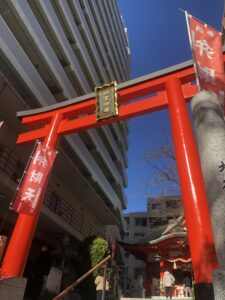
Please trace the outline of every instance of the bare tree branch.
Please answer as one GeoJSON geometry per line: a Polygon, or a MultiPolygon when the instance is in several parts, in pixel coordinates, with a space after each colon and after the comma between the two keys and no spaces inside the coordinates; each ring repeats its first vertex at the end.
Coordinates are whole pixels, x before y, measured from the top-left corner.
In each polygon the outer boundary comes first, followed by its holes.
{"type": "Polygon", "coordinates": [[[169,139],[167,135],[165,134],[164,140],[160,142],[156,145],[154,149],[144,153],[142,159],[142,163],[145,165],[149,165],[150,168],[154,170],[152,177],[142,184],[142,188],[145,188],[156,185],[161,185],[164,190],[166,184],[168,192],[172,190],[179,193],[179,181],[177,171],[176,163],[176,159],[172,143],[169,139]]]}

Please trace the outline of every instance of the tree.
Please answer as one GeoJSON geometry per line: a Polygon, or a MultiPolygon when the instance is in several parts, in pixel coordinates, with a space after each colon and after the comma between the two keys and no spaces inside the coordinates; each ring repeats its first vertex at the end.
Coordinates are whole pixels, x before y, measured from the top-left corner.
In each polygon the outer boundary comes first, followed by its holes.
{"type": "MultiPolygon", "coordinates": [[[[79,248],[78,253],[77,272],[79,277],[81,276],[104,259],[106,257],[110,254],[110,252],[107,241],[99,237],[95,236],[90,236],[85,239],[81,244],[79,248]]],[[[97,275],[98,271],[95,271],[92,275],[88,276],[84,281],[79,284],[78,288],[83,300],[94,300],[96,297],[96,291],[94,281],[97,275]]]]}
{"type": "Polygon", "coordinates": [[[165,139],[157,144],[153,149],[144,153],[142,159],[144,164],[149,165],[153,170],[153,174],[151,178],[143,184],[144,188],[147,188],[154,185],[160,185],[164,188],[162,189],[164,194],[180,194],[180,189],[176,163],[176,159],[172,143],[165,134],[165,139]]]}

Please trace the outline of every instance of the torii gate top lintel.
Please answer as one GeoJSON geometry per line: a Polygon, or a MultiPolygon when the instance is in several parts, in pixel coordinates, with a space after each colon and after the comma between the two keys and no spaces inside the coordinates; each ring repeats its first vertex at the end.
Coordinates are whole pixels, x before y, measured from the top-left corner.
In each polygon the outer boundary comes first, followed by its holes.
{"type": "MultiPolygon", "coordinates": [[[[185,69],[189,68],[193,66],[193,60],[189,60],[184,62],[165,69],[148,74],[122,83],[117,84],[117,90],[119,91],[125,89],[129,87],[132,87],[142,83],[142,84],[151,80],[163,77],[171,74],[175,72],[179,72],[185,69]]],[[[67,100],[67,101],[62,102],[51,105],[44,107],[23,111],[17,112],[17,116],[20,120],[24,117],[30,116],[47,112],[62,108],[81,102],[95,98],[95,93],[90,93],[82,96],[67,100]]],[[[183,79],[190,81],[187,77],[183,76],[183,79]]],[[[193,78],[193,69],[191,69],[191,74],[190,74],[193,78]]]]}
{"type": "Polygon", "coordinates": [[[193,64],[192,59],[183,63],[131,80],[117,85],[118,102],[121,104],[136,98],[145,97],[149,95],[154,94],[148,98],[140,100],[135,103],[128,103],[119,108],[119,116],[98,121],[96,121],[95,109],[96,109],[96,98],[95,93],[88,94],[83,96],[41,108],[18,112],[17,117],[21,119],[23,124],[28,127],[32,127],[37,126],[41,128],[28,132],[20,134],[16,143],[23,143],[38,139],[43,139],[46,135],[48,131],[48,127],[54,115],[58,113],[62,115],[62,121],[58,134],[61,135],[78,132],[103,125],[124,120],[133,117],[141,115],[167,107],[167,97],[165,92],[164,94],[166,80],[172,75],[178,77],[182,85],[184,96],[186,100],[190,99],[197,91],[196,86],[192,84],[188,84],[195,80],[193,64]],[[89,114],[75,119],[74,118],[82,114],[89,114]]]}

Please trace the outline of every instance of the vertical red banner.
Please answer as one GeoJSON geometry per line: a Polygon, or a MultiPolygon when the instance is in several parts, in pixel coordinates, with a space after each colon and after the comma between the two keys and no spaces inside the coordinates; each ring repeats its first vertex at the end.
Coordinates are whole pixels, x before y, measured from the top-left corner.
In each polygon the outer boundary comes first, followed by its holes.
{"type": "Polygon", "coordinates": [[[214,91],[218,96],[220,104],[224,112],[224,94],[225,90],[224,73],[224,67],[222,51],[222,40],[221,33],[189,15],[188,14],[188,19],[190,32],[190,36],[193,50],[193,57],[196,65],[197,73],[198,78],[201,89],[210,91],[214,91]]]}
{"type": "Polygon", "coordinates": [[[42,194],[46,187],[48,180],[49,175],[53,165],[57,152],[53,150],[46,148],[40,143],[37,147],[35,153],[31,159],[25,175],[19,189],[14,202],[12,206],[12,209],[17,212],[32,215],[35,211],[36,207],[37,207],[42,194]]]}

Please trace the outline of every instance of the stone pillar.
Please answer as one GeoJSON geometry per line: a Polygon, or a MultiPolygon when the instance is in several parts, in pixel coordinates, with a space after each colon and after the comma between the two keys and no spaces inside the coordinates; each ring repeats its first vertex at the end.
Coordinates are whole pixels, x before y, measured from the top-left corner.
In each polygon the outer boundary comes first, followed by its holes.
{"type": "Polygon", "coordinates": [[[219,269],[215,270],[213,276],[213,282],[215,298],[218,300],[225,299],[225,217],[225,125],[224,116],[215,93],[203,91],[194,96],[191,102],[197,141],[202,168],[209,207],[214,236],[219,269]]]}
{"type": "Polygon", "coordinates": [[[27,279],[22,277],[11,277],[13,278],[8,278],[0,280],[0,299],[3,300],[10,300],[14,299],[19,300],[23,300],[26,286],[27,279]]]}

